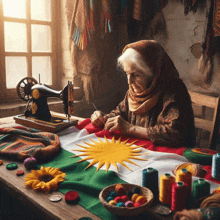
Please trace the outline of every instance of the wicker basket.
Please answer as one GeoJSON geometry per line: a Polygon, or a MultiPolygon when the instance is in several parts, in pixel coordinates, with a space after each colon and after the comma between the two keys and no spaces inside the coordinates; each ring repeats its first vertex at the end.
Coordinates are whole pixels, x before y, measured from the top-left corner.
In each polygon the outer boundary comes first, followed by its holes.
{"type": "Polygon", "coordinates": [[[153,195],[152,191],[147,188],[132,184],[121,184],[125,187],[126,191],[132,190],[133,188],[138,187],[140,188],[140,194],[147,197],[147,202],[144,204],[138,207],[118,207],[111,205],[107,202],[106,203],[106,198],[108,197],[110,192],[115,190],[115,188],[116,184],[114,184],[107,187],[106,187],[100,192],[99,197],[100,202],[101,202],[105,209],[113,214],[121,216],[132,216],[137,215],[147,210],[147,209],[151,204],[153,201],[153,195]]]}

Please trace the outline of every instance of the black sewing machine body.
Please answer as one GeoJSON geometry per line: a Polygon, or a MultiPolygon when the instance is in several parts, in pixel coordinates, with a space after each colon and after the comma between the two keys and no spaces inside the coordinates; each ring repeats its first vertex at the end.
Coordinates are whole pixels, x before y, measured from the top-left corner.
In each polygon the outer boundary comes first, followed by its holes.
{"type": "Polygon", "coordinates": [[[14,116],[15,122],[23,125],[40,129],[46,131],[56,132],[72,125],[77,121],[70,120],[71,114],[73,113],[74,93],[74,88],[71,82],[66,85],[63,90],[57,91],[46,85],[41,83],[37,83],[37,81],[31,77],[26,77],[19,82],[17,86],[17,91],[18,95],[22,100],[27,101],[26,111],[25,111],[24,115],[14,116]],[[55,97],[59,98],[63,100],[63,104],[64,112],[67,118],[58,116],[51,115],[48,105],[47,100],[50,97],[55,97]]]}

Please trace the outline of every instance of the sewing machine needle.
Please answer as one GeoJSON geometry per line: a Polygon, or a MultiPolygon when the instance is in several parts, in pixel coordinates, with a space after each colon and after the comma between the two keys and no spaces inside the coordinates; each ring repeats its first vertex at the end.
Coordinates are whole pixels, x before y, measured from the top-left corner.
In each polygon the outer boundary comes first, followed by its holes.
{"type": "Polygon", "coordinates": [[[97,109],[94,103],[91,104],[94,106],[94,107],[97,112],[97,109]]]}

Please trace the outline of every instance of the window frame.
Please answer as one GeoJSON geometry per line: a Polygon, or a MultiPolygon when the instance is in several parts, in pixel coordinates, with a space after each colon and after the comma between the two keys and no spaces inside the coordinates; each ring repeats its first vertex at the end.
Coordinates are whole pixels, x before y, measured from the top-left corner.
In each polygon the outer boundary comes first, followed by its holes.
{"type": "MultiPolygon", "coordinates": [[[[31,20],[31,9],[30,5],[32,0],[26,0],[26,8],[27,18],[25,19],[19,18],[3,17],[3,2],[4,1],[0,0],[0,33],[1,31],[0,38],[0,58],[1,56],[0,63],[0,102],[7,102],[15,100],[18,100],[18,96],[16,90],[16,88],[10,89],[6,87],[6,66],[5,62],[6,56],[21,56],[27,58],[27,76],[30,77],[32,76],[32,56],[51,56],[52,81],[52,85],[48,85],[54,88],[59,87],[58,80],[59,74],[58,76],[58,72],[57,51],[58,53],[60,39],[58,34],[60,25],[59,21],[60,21],[59,17],[60,5],[60,0],[51,0],[51,21],[45,21],[31,20]],[[4,22],[6,21],[27,24],[27,52],[5,52],[4,29],[4,22]],[[46,25],[51,27],[51,52],[32,52],[31,35],[31,25],[34,24],[46,25]]],[[[21,80],[19,78],[18,82],[21,80]]],[[[36,79],[37,81],[40,79],[36,79]]],[[[43,83],[45,82],[40,82],[43,83]]]]}

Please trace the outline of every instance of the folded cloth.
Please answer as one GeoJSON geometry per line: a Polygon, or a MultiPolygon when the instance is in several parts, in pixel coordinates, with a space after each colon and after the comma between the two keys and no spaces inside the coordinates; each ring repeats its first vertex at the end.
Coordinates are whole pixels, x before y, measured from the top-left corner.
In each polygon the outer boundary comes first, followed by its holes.
{"type": "Polygon", "coordinates": [[[176,212],[173,218],[173,220],[202,220],[203,218],[203,214],[199,211],[195,209],[189,210],[184,209],[183,211],[176,212]]]}
{"type": "Polygon", "coordinates": [[[220,195],[219,193],[215,193],[205,199],[203,201],[200,206],[201,210],[202,209],[209,207],[218,207],[220,210],[220,195]]]}
{"type": "Polygon", "coordinates": [[[61,148],[59,138],[56,134],[51,133],[47,132],[41,132],[38,130],[21,126],[14,126],[16,127],[0,128],[0,155],[7,157],[11,159],[17,160],[21,161],[31,156],[35,157],[36,161],[42,162],[51,160],[53,157],[59,153],[61,148]]]}

